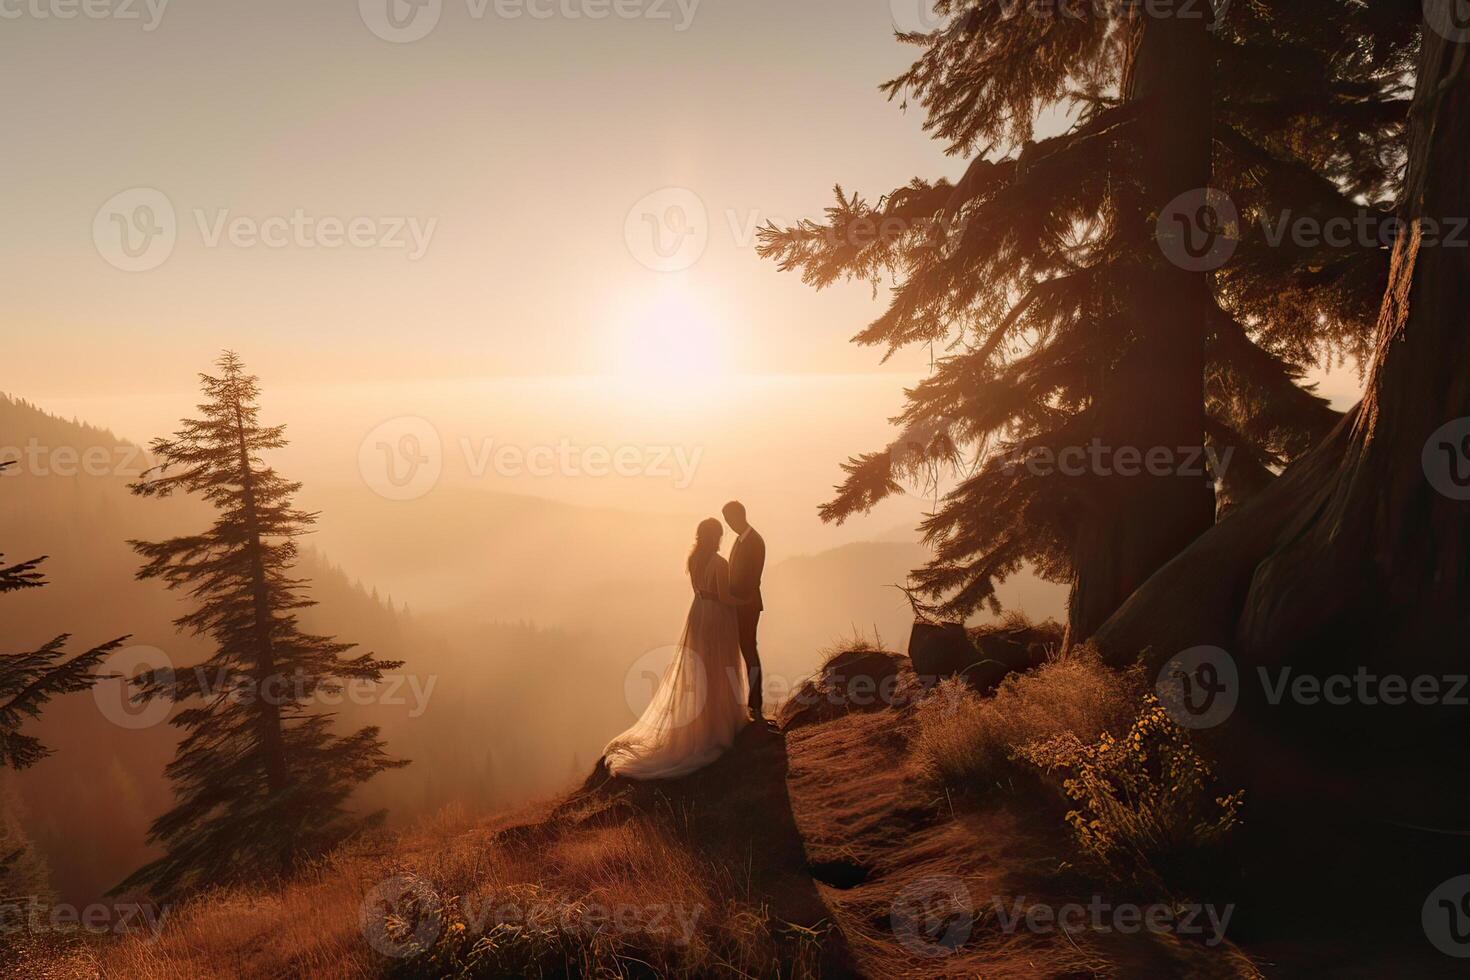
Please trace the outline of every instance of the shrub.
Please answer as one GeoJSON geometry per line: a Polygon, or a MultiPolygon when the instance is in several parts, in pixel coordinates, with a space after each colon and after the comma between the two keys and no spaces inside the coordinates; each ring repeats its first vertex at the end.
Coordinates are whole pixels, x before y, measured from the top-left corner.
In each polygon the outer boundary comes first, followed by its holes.
{"type": "Polygon", "coordinates": [[[1063,791],[1078,806],[1066,816],[1082,851],[1120,877],[1138,880],[1150,877],[1173,881],[1175,873],[1221,842],[1237,823],[1243,792],[1215,795],[1215,774],[1194,747],[1188,736],[1151,694],[1145,697],[1140,713],[1125,736],[1119,739],[1104,730],[1093,743],[1068,730],[1022,747],[1019,756],[1047,773],[1064,773],[1063,791]]]}
{"type": "Polygon", "coordinates": [[[1090,742],[1106,731],[1123,731],[1133,715],[1135,679],[1106,667],[1092,651],[1084,649],[1050,659],[1036,671],[1008,676],[991,697],[980,697],[959,677],[941,682],[919,706],[916,749],[927,771],[947,785],[973,789],[993,784],[1022,768],[1014,756],[1022,746],[1069,732],[1090,742]]]}

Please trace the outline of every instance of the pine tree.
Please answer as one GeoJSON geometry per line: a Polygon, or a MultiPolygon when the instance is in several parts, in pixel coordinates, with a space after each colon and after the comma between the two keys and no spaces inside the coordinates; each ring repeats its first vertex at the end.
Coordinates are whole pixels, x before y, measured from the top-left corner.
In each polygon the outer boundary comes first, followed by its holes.
{"type": "MultiPolygon", "coordinates": [[[[64,649],[70,634],[61,634],[34,651],[0,655],[0,765],[17,770],[27,768],[49,755],[50,751],[37,737],[22,734],[19,729],[26,719],[36,719],[44,705],[55,696],[87,690],[102,678],[96,668],[126,640],[126,635],[69,658],[64,649]]],[[[39,567],[46,559],[42,557],[7,566],[0,565],[0,593],[40,587],[46,583],[39,567]]],[[[13,461],[0,462],[0,472],[13,465],[13,461]]]]}
{"type": "Polygon", "coordinates": [[[265,427],[258,420],[258,383],[234,353],[225,352],[217,363],[219,375],[200,375],[204,396],[199,419],[185,419],[173,437],[154,440],[150,449],[159,463],[132,486],[137,495],[160,498],[178,492],[197,494],[217,508],[218,516],[208,530],[159,542],[131,542],[146,561],[137,576],[186,590],[198,607],[176,620],[176,626],[213,639],[215,654],[194,670],[159,669],[138,674],[136,699],[190,703],[171,720],[186,732],[166,772],[174,784],[176,806],[153,823],[149,840],[166,848],[166,855],[130,876],[118,889],[146,887],[164,896],[204,885],[279,874],[381,819],[383,813],[354,817],[345,804],[356,786],[379,772],[407,764],[388,756],[374,726],[341,738],[332,732],[332,713],[310,710],[318,695],[339,691],[344,681],[374,681],[402,664],[375,659],[372,653],[343,657],[354,645],[302,631],[295,613],[311,604],[306,581],[291,577],[298,551],[294,539],[311,528],[317,515],[296,509],[291,500],[301,485],[285,480],[262,461],[261,454],[285,446],[284,426],[265,427]]]}
{"type": "MultiPolygon", "coordinates": [[[[1097,639],[1121,663],[1148,647],[1162,654],[1197,643],[1220,644],[1247,660],[1275,663],[1318,650],[1328,636],[1345,652],[1368,650],[1461,666],[1460,646],[1444,638],[1462,635],[1470,603],[1470,527],[1460,484],[1467,447],[1444,427],[1470,427],[1470,391],[1465,368],[1470,340],[1463,321],[1470,281],[1470,250],[1432,241],[1426,244],[1417,232],[1398,239],[1378,318],[1366,396],[1324,439],[1264,491],[1191,547],[1109,620],[1097,639]],[[1171,609],[1188,594],[1188,606],[1171,609]]],[[[1454,43],[1426,27],[1420,61],[1407,184],[1400,210],[1404,223],[1440,222],[1470,214],[1470,156],[1463,135],[1470,123],[1470,75],[1462,69],[1469,43],[1454,43]]],[[[1424,11],[1448,18],[1445,0],[1430,0],[1424,11]]]]}
{"type": "Polygon", "coordinates": [[[970,164],[959,182],[916,180],[871,204],[840,189],[823,221],[762,230],[762,252],[819,289],[845,277],[895,283],[888,309],[854,340],[888,349],[932,343],[942,354],[931,377],[909,391],[897,443],[844,463],[847,477],[821,515],[839,523],[939,466],[965,476],[922,527],[937,557],[917,574],[918,589],[951,616],[995,606],[994,583],[1025,565],[1073,587],[1069,615],[1073,636],[1086,637],[1152,572],[1316,441],[1337,420],[1324,401],[1298,383],[1305,362],[1333,351],[1361,351],[1371,323],[1371,296],[1387,272],[1386,250],[1349,246],[1335,250],[1276,248],[1253,231],[1255,218],[1288,209],[1312,215],[1348,212],[1392,187],[1396,174],[1391,147],[1407,110],[1401,93],[1408,20],[1336,0],[1313,0],[1306,12],[1233,4],[1224,23],[1147,16],[1139,4],[1008,4],[939,0],[949,23],[932,33],[900,36],[923,51],[911,69],[884,87],[890,97],[915,98],[927,112],[926,128],[970,164]],[[1211,185],[1224,189],[1241,214],[1239,261],[1218,275],[1169,263],[1155,238],[1161,216],[1174,197],[1211,185]],[[1094,445],[1195,454],[1204,443],[1231,462],[1208,481],[1179,475],[1063,474],[1026,465],[1036,454],[1094,445]],[[1035,119],[1060,105],[1071,109],[1075,123],[1062,135],[1035,141],[1035,119]],[[1291,70],[1262,71],[1278,58],[1291,70]]]}
{"type": "Polygon", "coordinates": [[[1307,792],[1326,786],[1357,798],[1330,802],[1431,827],[1459,826],[1468,797],[1460,772],[1465,710],[1449,679],[1464,676],[1463,637],[1470,626],[1470,533],[1466,465],[1470,452],[1470,331],[1465,330],[1465,311],[1470,302],[1470,249],[1451,244],[1433,231],[1470,213],[1470,72],[1464,71],[1470,42],[1447,38],[1442,25],[1456,25],[1452,0],[1427,0],[1407,149],[1407,173],[1398,216],[1412,229],[1397,240],[1376,324],[1371,367],[1364,397],[1327,436],[1267,487],[1150,579],[1094,636],[1105,658],[1120,667],[1140,660],[1156,669],[1180,650],[1206,643],[1232,655],[1243,680],[1258,670],[1312,670],[1446,680],[1440,694],[1400,701],[1364,701],[1345,719],[1309,715],[1290,698],[1266,711],[1253,684],[1238,689],[1254,696],[1256,711],[1237,711],[1221,730],[1221,743],[1241,745],[1240,764],[1250,772],[1280,771],[1287,752],[1304,752],[1307,792]]]}
{"type": "MultiPolygon", "coordinates": [[[[26,719],[37,719],[43,706],[55,696],[87,690],[105,676],[96,668],[128,638],[120,637],[69,658],[64,649],[70,635],[62,633],[34,651],[0,655],[0,765],[15,770],[26,769],[52,753],[37,737],[23,734],[19,730],[26,719]]],[[[21,895],[43,896],[49,892],[49,876],[43,859],[35,853],[11,810],[8,785],[0,784],[0,895],[11,897],[21,895]]],[[[44,556],[11,565],[0,564],[0,593],[42,587],[46,582],[38,567],[46,560],[44,556]]],[[[0,473],[13,465],[13,461],[0,461],[0,473]]]]}

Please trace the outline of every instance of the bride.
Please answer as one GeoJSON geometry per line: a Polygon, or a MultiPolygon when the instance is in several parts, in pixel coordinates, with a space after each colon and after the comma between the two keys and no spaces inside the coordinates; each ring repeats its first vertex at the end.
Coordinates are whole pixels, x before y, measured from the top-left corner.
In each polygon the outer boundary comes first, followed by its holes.
{"type": "Polygon", "coordinates": [[[729,563],[718,553],[724,527],[718,519],[710,518],[701,522],[686,566],[695,595],[672,664],[665,670],[654,698],[634,725],[611,741],[603,752],[609,774],[643,780],[680,777],[708,765],[728,749],[747,721],[744,692],[743,662],[739,650],[736,607],[744,603],[730,594],[729,563]]]}

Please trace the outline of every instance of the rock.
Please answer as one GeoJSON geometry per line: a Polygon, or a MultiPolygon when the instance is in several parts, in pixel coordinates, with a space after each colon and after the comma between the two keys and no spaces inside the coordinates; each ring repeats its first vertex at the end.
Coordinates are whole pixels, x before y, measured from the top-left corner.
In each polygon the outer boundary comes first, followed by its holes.
{"type": "Polygon", "coordinates": [[[961,674],[972,688],[979,693],[986,694],[993,692],[1005,677],[1014,669],[999,660],[987,659],[967,667],[961,674]]]}
{"type": "Polygon", "coordinates": [[[863,649],[844,651],[828,661],[817,675],[801,684],[790,699],[783,704],[778,714],[778,723],[783,730],[826,721],[851,711],[872,711],[893,706],[899,662],[898,655],[889,652],[863,649]]]}
{"type": "Polygon", "coordinates": [[[960,673],[983,659],[972,642],[963,625],[956,623],[935,624],[915,621],[911,630],[909,645],[909,656],[915,672],[927,686],[943,678],[960,673]]]}
{"type": "Polygon", "coordinates": [[[1017,617],[1002,622],[969,629],[958,623],[937,624],[916,622],[912,628],[909,647],[910,660],[922,683],[928,687],[949,676],[962,675],[977,692],[986,693],[993,691],[1008,673],[1028,671],[1042,665],[1049,650],[1060,645],[1063,629],[1052,621],[1034,624],[1017,617]]]}
{"type": "Polygon", "coordinates": [[[1022,622],[1012,622],[993,627],[982,627],[971,631],[970,638],[982,655],[987,659],[998,661],[1017,671],[1033,670],[1045,661],[1048,649],[1059,646],[1061,641],[1060,628],[1048,623],[1036,626],[1022,622]]]}

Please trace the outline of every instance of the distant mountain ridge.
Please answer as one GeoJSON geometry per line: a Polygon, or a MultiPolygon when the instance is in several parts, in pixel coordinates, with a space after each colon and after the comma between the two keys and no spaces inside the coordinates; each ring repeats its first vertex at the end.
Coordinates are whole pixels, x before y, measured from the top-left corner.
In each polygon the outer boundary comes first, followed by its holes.
{"type": "MultiPolygon", "coordinates": [[[[334,706],[348,725],[381,724],[391,753],[414,760],[409,767],[376,778],[359,795],[363,806],[388,807],[395,822],[459,801],[495,808],[565,788],[635,715],[631,685],[646,654],[674,642],[691,598],[682,565],[692,531],[690,517],[590,509],[532,497],[449,489],[416,508],[352,490],[316,492],[308,484],[299,503],[322,514],[323,534],[305,540],[299,569],[319,604],[303,612],[304,624],[406,665],[372,703],[334,706]],[[391,580],[391,601],[377,593],[391,580]],[[419,601],[438,589],[440,603],[419,601]]],[[[101,427],[62,420],[21,399],[0,396],[0,446],[25,457],[12,475],[0,477],[0,551],[16,560],[46,554],[49,587],[7,597],[0,647],[10,651],[70,630],[80,645],[130,632],[134,646],[155,648],[183,667],[207,658],[208,644],[176,632],[171,621],[188,608],[184,597],[133,577],[139,563],[126,541],[179,534],[211,520],[209,509],[191,498],[139,499],[126,488],[146,464],[137,447],[101,427]]],[[[26,827],[51,866],[55,887],[73,901],[89,901],[143,861],[146,826],[170,801],[163,773],[178,733],[165,723],[134,730],[109,722],[96,697],[83,693],[54,702],[36,727],[57,754],[14,780],[26,827]]],[[[853,632],[873,632],[901,650],[912,615],[896,585],[926,556],[912,540],[857,543],[774,562],[767,568],[761,651],[778,695],[816,668],[823,648],[853,632]]]]}

